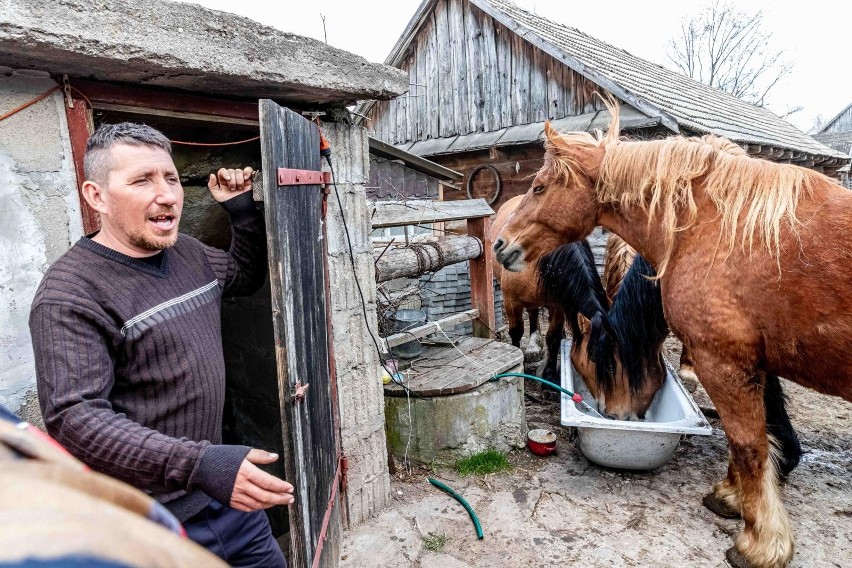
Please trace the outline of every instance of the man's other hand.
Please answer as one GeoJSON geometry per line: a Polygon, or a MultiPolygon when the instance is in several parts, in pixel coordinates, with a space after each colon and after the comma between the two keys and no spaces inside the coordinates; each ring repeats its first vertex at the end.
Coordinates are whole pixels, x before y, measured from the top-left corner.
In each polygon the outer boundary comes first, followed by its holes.
{"type": "Polygon", "coordinates": [[[267,464],[272,463],[278,459],[278,455],[257,449],[252,449],[245,458],[238,472],[231,499],[230,506],[235,509],[246,512],[264,509],[277,505],[288,505],[294,503],[293,486],[289,483],[263,471],[254,464],[267,464]]]}
{"type": "Polygon", "coordinates": [[[247,191],[251,190],[253,169],[249,166],[242,169],[232,169],[220,168],[216,174],[210,174],[208,182],[208,187],[214,199],[218,202],[222,202],[247,191]]]}

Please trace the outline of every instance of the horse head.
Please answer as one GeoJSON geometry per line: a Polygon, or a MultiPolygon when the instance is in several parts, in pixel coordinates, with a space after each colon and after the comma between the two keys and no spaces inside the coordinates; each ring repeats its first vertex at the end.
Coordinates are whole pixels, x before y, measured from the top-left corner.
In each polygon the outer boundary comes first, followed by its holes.
{"type": "Polygon", "coordinates": [[[544,163],[517,209],[508,220],[494,242],[495,257],[506,269],[517,272],[524,269],[526,263],[534,263],[545,254],[568,242],[574,242],[587,236],[595,228],[599,204],[596,194],[596,186],[600,169],[605,153],[604,138],[581,132],[560,135],[546,121],[544,130],[546,135],[544,163]]]}
{"type": "Polygon", "coordinates": [[[653,280],[654,270],[641,256],[637,255],[616,294],[611,308],[596,269],[590,245],[585,240],[561,246],[542,257],[538,265],[540,293],[561,307],[570,326],[573,340],[571,356],[572,364],[585,381],[601,412],[615,419],[630,420],[642,419],[663,383],[665,371],[661,358],[663,342],[668,333],[658,282],[653,280]]]}

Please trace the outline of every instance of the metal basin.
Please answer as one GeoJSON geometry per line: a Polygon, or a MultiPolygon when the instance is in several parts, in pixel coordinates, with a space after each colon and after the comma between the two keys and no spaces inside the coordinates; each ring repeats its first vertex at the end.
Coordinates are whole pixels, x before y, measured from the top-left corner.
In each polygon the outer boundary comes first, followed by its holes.
{"type": "MultiPolygon", "coordinates": [[[[561,425],[578,428],[580,448],[585,457],[594,463],[612,468],[636,470],[649,470],[662,466],[670,460],[680,442],[682,435],[711,435],[712,428],[692,398],[675,376],[672,368],[666,360],[667,375],[663,385],[649,408],[644,421],[624,421],[599,418],[587,414],[564,393],[561,398],[561,425]]],[[[584,381],[572,366],[570,358],[571,340],[563,340],[561,348],[561,380],[563,388],[578,393],[593,407],[597,408],[597,403],[591,395],[584,381]]]]}

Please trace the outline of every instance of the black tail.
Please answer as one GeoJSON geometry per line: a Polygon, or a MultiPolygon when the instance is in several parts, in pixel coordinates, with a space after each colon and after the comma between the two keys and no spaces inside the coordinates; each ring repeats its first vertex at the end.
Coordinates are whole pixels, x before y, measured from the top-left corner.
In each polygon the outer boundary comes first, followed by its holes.
{"type": "Polygon", "coordinates": [[[779,378],[773,375],[767,375],[764,390],[764,401],[767,425],[767,433],[775,438],[778,444],[780,455],[777,464],[778,471],[781,477],[785,477],[798,465],[802,452],[801,446],[789,418],[786,408],[787,397],[783,391],[779,378]]]}
{"type": "Polygon", "coordinates": [[[614,331],[615,343],[610,335],[601,335],[596,350],[602,359],[614,362],[615,358],[614,350],[617,346],[623,370],[627,376],[629,387],[634,393],[639,391],[652,365],[659,367],[658,353],[669,331],[664,315],[661,293],[658,282],[650,279],[657,275],[654,270],[642,256],[637,254],[615,298],[609,314],[609,319],[614,331]]]}

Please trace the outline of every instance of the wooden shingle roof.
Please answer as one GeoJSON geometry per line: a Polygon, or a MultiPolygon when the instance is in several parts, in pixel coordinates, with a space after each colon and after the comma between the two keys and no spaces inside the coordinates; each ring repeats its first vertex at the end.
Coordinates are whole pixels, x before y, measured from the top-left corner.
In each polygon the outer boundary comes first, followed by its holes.
{"type": "MultiPolygon", "coordinates": [[[[687,134],[714,134],[726,137],[740,144],[752,155],[787,161],[810,167],[822,165],[829,174],[849,161],[848,155],[821,143],[771,112],[634,55],[575,29],[522,9],[509,0],[466,0],[515,34],[620,99],[634,112],[645,117],[650,123],[662,125],[672,131],[687,134]]],[[[519,126],[502,131],[478,133],[404,144],[410,151],[421,154],[453,152],[488,145],[498,133],[500,138],[495,145],[505,142],[512,130],[521,130],[531,141],[538,137],[519,126]]],[[[439,0],[423,0],[386,60],[385,64],[397,67],[402,65],[419,32],[435,8],[439,0]]],[[[373,103],[366,103],[360,112],[366,112],[373,103]]]]}
{"type": "Polygon", "coordinates": [[[659,114],[664,125],[671,120],[679,126],[695,132],[717,134],[742,144],[769,146],[822,158],[846,158],[845,154],[820,143],[771,112],[661,66],[650,62],[572,28],[524,10],[507,0],[469,0],[474,4],[516,33],[647,114],[659,114]]]}

